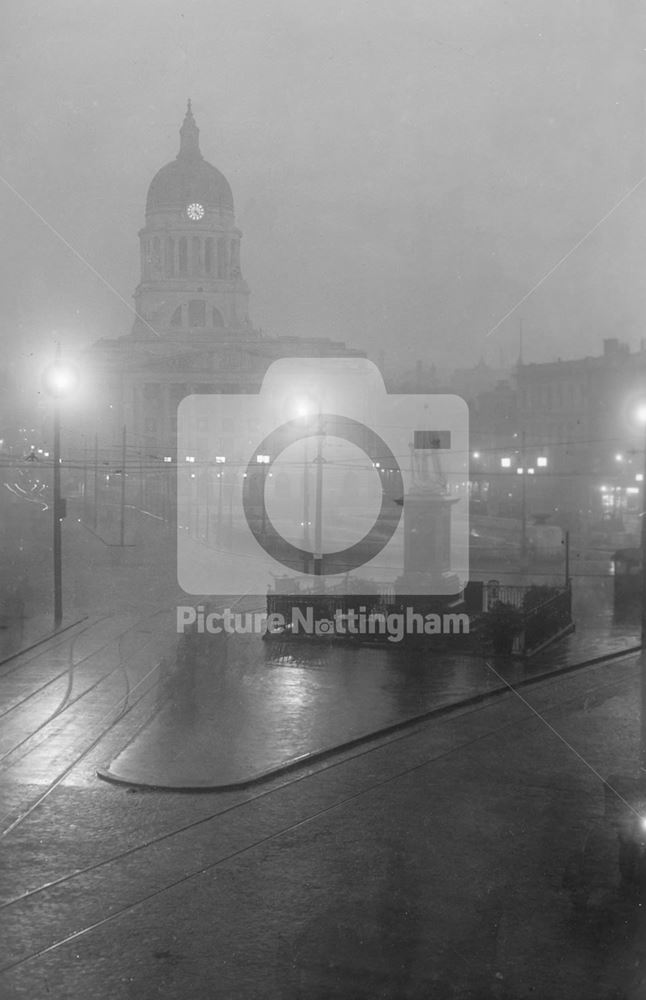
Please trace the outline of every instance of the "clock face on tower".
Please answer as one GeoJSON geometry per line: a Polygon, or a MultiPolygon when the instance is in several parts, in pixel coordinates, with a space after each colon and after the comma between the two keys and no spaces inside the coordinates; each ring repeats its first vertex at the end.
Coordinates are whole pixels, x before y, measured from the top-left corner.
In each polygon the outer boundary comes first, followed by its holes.
{"type": "Polygon", "coordinates": [[[194,221],[198,221],[203,218],[204,214],[204,208],[201,203],[194,202],[187,205],[186,211],[188,218],[194,221]]]}

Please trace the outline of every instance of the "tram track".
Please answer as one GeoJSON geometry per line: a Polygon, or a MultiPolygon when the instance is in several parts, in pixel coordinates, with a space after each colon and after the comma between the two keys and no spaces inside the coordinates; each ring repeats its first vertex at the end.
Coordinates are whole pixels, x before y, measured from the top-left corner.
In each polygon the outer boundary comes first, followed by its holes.
{"type": "MultiPolygon", "coordinates": [[[[61,679],[69,671],[70,680],[63,698],[55,710],[33,730],[15,743],[0,756],[0,773],[9,771],[45,742],[53,733],[50,727],[62,719],[68,711],[120,671],[124,674],[125,693],[105,710],[97,724],[117,713],[110,723],[102,728],[99,734],[74,757],[46,786],[31,802],[17,811],[17,816],[10,812],[0,819],[0,840],[24,822],[108,734],[119,721],[142,701],[144,697],[152,692],[155,684],[149,684],[132,703],[130,697],[158,671],[161,665],[161,659],[157,659],[153,666],[131,688],[126,655],[121,647],[124,637],[145,625],[150,625],[155,618],[170,611],[167,607],[139,619],[120,633],[111,637],[99,647],[57,675],[52,681],[61,679]],[[79,666],[97,656],[116,642],[120,645],[117,665],[97,679],[74,699],[70,699],[73,676],[79,666]],[[28,747],[19,758],[10,760],[20,749],[28,747]]],[[[128,652],[130,659],[141,655],[148,646],[160,640],[156,634],[128,652]]],[[[29,700],[44,689],[42,685],[14,707],[24,707],[29,700]]],[[[168,640],[176,636],[176,631],[168,629],[168,640]]],[[[242,595],[234,604],[240,604],[249,595],[242,595]]],[[[161,703],[157,700],[155,708],[159,708],[161,703]]],[[[135,734],[130,734],[129,739],[133,739],[135,734]]]]}
{"type": "Polygon", "coordinates": [[[153,674],[159,667],[158,661],[132,689],[128,689],[125,695],[117,702],[112,704],[104,716],[112,715],[114,711],[119,709],[120,702],[124,704],[116,718],[112,719],[72,761],[68,763],[46,787],[43,791],[36,796],[27,807],[21,808],[17,815],[12,819],[9,813],[0,821],[0,839],[5,837],[28,818],[87,756],[125,715],[136,707],[151,690],[147,689],[133,702],[129,702],[130,695],[153,674]],[[9,820],[8,826],[3,825],[9,820]]]}
{"type": "MultiPolygon", "coordinates": [[[[410,766],[397,768],[383,778],[366,782],[348,794],[342,794],[322,808],[305,810],[303,815],[260,836],[251,837],[249,842],[233,849],[223,850],[217,858],[195,864],[189,872],[181,862],[182,875],[167,880],[160,876],[160,884],[128,901],[100,920],[91,920],[83,926],[1,967],[0,974],[37,959],[114,921],[137,907],[147,904],[164,893],[230,862],[279,840],[341,808],[346,808],[362,797],[451,756],[468,750],[478,743],[519,727],[527,728],[527,717],[521,712],[520,716],[446,747],[441,744],[439,749],[410,766]]],[[[47,906],[47,893],[54,893],[53,899],[60,903],[60,889],[75,884],[77,893],[84,877],[115,867],[115,880],[119,866],[136,857],[139,871],[145,863],[146,852],[151,852],[151,860],[155,859],[155,848],[160,844],[176,842],[180,851],[179,839],[215,821],[227,819],[303,783],[320,779],[335,769],[378,753],[396,744],[417,738],[430,724],[426,722],[417,724],[406,731],[380,739],[376,733],[369,744],[308,769],[306,773],[297,774],[252,794],[246,794],[242,800],[226,806],[101,860],[42,884],[0,904],[0,912],[12,912],[13,908],[25,905],[47,906]]],[[[615,677],[587,687],[585,698],[608,691],[623,682],[615,677]]],[[[581,693],[577,693],[551,702],[543,711],[553,711],[582,701],[581,693]]],[[[468,707],[469,716],[491,710],[492,704],[468,707]]],[[[254,822],[262,827],[267,824],[262,816],[256,816],[254,822]]],[[[558,673],[551,676],[548,684],[561,679],[558,673]]],[[[207,849],[216,850],[209,838],[207,849]]],[[[536,683],[547,684],[545,678],[536,683]]],[[[167,850],[162,857],[168,858],[167,850]]],[[[223,833],[224,842],[229,842],[223,833]]]]}
{"type": "MultiPolygon", "coordinates": [[[[33,698],[65,676],[70,677],[82,664],[108,647],[110,643],[136,626],[131,626],[123,633],[118,633],[116,637],[111,637],[102,645],[77,661],[73,659],[74,644],[80,638],[103,621],[108,620],[110,616],[103,616],[88,625],[78,633],[54,647],[70,643],[70,650],[68,654],[69,661],[65,668],[32,690],[23,698],[4,709],[0,714],[0,720],[22,707],[33,698]]],[[[8,676],[16,671],[24,668],[44,657],[46,652],[51,656],[51,649],[41,652],[36,656],[17,666],[5,674],[0,675],[0,684],[8,676]]],[[[61,703],[52,715],[59,711],[69,694],[69,682],[68,689],[61,703]]]]}
{"type": "MultiPolygon", "coordinates": [[[[50,736],[52,724],[62,719],[66,712],[119,672],[123,672],[127,698],[129,690],[129,682],[126,659],[121,650],[121,642],[124,636],[135,629],[139,623],[135,624],[107,641],[78,660],[73,660],[73,644],[83,633],[74,637],[70,651],[71,658],[68,668],[35,689],[28,695],[5,711],[0,718],[5,717],[22,708],[35,697],[43,693],[46,688],[67,675],[68,681],[64,694],[56,708],[37,726],[0,755],[0,773],[5,772],[26,756],[50,736]],[[118,663],[113,668],[101,674],[73,698],[71,697],[73,686],[78,670],[92,661],[112,645],[116,640],[119,644],[118,663]],[[20,749],[27,747],[26,751],[16,760],[15,755],[20,749]]],[[[146,640],[136,648],[135,653],[140,654],[152,640],[146,640]]]]}

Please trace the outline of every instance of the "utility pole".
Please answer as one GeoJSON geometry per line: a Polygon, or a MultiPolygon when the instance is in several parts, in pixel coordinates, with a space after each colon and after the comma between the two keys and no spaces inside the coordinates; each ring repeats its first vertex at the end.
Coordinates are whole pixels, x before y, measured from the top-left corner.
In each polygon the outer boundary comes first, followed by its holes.
{"type": "Polygon", "coordinates": [[[122,445],[121,468],[121,485],[120,508],[120,547],[124,547],[125,541],[125,513],[126,491],[126,426],[124,425],[122,431],[122,445]]]}
{"type": "MultiPolygon", "coordinates": [[[[54,466],[53,489],[54,502],[53,507],[53,552],[54,574],[54,627],[59,628],[62,622],[62,549],[61,528],[64,511],[61,497],[60,458],[60,411],[58,398],[55,396],[53,411],[54,435],[54,466]]],[[[59,356],[57,351],[57,360],[59,356]]]]}
{"type": "Polygon", "coordinates": [[[521,562],[524,566],[526,560],[527,552],[527,489],[526,490],[527,476],[525,447],[526,441],[526,434],[524,429],[521,434],[521,466],[522,470],[521,481],[521,535],[520,554],[521,562]]]}
{"type": "Polygon", "coordinates": [[[83,513],[83,522],[87,523],[87,512],[88,508],[87,491],[88,455],[87,436],[83,434],[83,513]]]}
{"type": "Polygon", "coordinates": [[[641,529],[641,642],[640,667],[641,708],[640,727],[640,771],[643,777],[646,772],[646,422],[643,429],[644,445],[644,477],[642,482],[641,529]]]}
{"type": "Polygon", "coordinates": [[[98,447],[98,433],[95,433],[94,444],[94,500],[93,523],[93,528],[96,532],[98,524],[98,494],[99,472],[98,447]]]}
{"type": "Polygon", "coordinates": [[[60,416],[60,400],[76,387],[77,381],[77,374],[74,368],[60,361],[60,345],[56,345],[55,361],[48,367],[43,376],[44,388],[53,399],[53,537],[54,628],[59,628],[62,622],[62,521],[66,514],[66,501],[61,495],[61,465],[60,442],[61,433],[60,416]]]}
{"type": "Polygon", "coordinates": [[[320,412],[319,419],[316,465],[315,521],[314,544],[314,575],[320,576],[322,569],[322,531],[323,475],[323,428],[320,412]]]}

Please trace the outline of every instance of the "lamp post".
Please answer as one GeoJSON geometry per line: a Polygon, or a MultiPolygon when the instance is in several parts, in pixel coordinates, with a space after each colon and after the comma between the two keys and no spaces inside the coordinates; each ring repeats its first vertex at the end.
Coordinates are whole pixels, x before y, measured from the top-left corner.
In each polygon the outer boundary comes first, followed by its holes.
{"type": "Polygon", "coordinates": [[[62,521],[66,514],[66,501],[61,495],[60,470],[61,461],[60,452],[60,399],[68,395],[78,383],[78,373],[74,367],[61,361],[57,348],[56,359],[46,370],[43,377],[44,388],[53,400],[53,560],[54,594],[54,627],[59,628],[62,622],[62,538],[61,531],[62,521]]]}
{"type": "Polygon", "coordinates": [[[262,474],[259,489],[259,498],[262,511],[262,519],[261,536],[264,540],[266,532],[266,512],[265,493],[267,474],[267,468],[271,460],[271,456],[266,454],[256,454],[256,463],[260,465],[262,474]]]}
{"type": "Polygon", "coordinates": [[[313,389],[294,402],[293,410],[296,416],[304,421],[311,433],[303,439],[304,456],[303,464],[303,550],[307,553],[311,552],[311,557],[305,554],[303,572],[318,576],[322,576],[323,554],[323,468],[324,463],[323,448],[326,431],[322,414],[320,393],[313,389]],[[314,523],[314,540],[312,544],[310,528],[309,452],[308,441],[309,436],[317,437],[316,455],[312,462],[315,466],[314,523]]]}
{"type": "MultiPolygon", "coordinates": [[[[535,465],[527,466],[526,439],[524,430],[521,435],[521,445],[520,450],[516,452],[517,457],[516,474],[521,476],[521,522],[519,555],[521,568],[526,569],[528,549],[527,542],[527,476],[535,476],[536,472],[548,468],[548,459],[543,453],[535,459],[535,465]]],[[[512,456],[505,456],[500,459],[501,468],[511,471],[513,466],[512,456]]]]}
{"type": "Polygon", "coordinates": [[[521,440],[521,468],[522,478],[521,509],[521,537],[520,554],[521,564],[524,570],[527,556],[527,486],[526,479],[527,473],[525,449],[525,444],[526,438],[525,431],[522,431],[521,440]]]}
{"type": "Polygon", "coordinates": [[[636,414],[637,421],[641,424],[644,450],[644,470],[642,483],[641,520],[640,540],[641,544],[641,595],[640,642],[641,646],[640,661],[640,741],[639,762],[640,774],[643,778],[646,774],[646,403],[638,407],[636,414]]]}

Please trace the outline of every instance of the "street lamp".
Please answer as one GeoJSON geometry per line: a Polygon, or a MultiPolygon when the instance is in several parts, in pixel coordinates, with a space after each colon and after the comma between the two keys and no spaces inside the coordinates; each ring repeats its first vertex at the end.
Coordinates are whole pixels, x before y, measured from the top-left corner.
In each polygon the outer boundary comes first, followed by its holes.
{"type": "Polygon", "coordinates": [[[640,743],[640,772],[646,772],[646,404],[642,404],[635,410],[635,416],[642,429],[644,448],[644,471],[642,481],[641,523],[641,617],[641,700],[640,743]]]}
{"type": "Polygon", "coordinates": [[[262,474],[261,483],[259,488],[260,498],[260,503],[262,511],[262,521],[261,536],[264,540],[266,531],[266,515],[265,492],[267,472],[267,468],[271,461],[271,456],[267,454],[256,454],[256,463],[261,466],[262,474]]]}
{"type": "Polygon", "coordinates": [[[62,521],[66,514],[66,501],[61,497],[60,474],[60,399],[70,394],[78,383],[78,372],[73,366],[61,361],[57,353],[56,359],[43,373],[43,383],[45,390],[53,399],[53,430],[54,434],[53,455],[53,560],[54,582],[54,627],[59,628],[62,622],[62,561],[61,528],[62,521]]]}
{"type": "MultiPolygon", "coordinates": [[[[322,571],[322,529],[323,477],[323,437],[326,433],[323,425],[320,394],[315,387],[309,387],[301,396],[291,401],[290,408],[295,417],[311,428],[311,436],[318,437],[316,456],[313,461],[316,467],[313,558],[313,575],[320,576],[322,571]]],[[[307,437],[304,441],[303,484],[303,550],[307,552],[311,549],[309,502],[309,458],[307,437]]],[[[304,572],[309,572],[310,558],[305,557],[304,572]]]]}
{"type": "MultiPolygon", "coordinates": [[[[548,465],[548,458],[544,455],[537,455],[534,465],[527,466],[526,443],[526,436],[524,430],[521,434],[521,448],[515,452],[518,463],[515,468],[515,473],[521,477],[521,524],[520,547],[520,562],[523,569],[527,561],[527,476],[535,476],[538,469],[546,469],[548,465]]],[[[511,456],[507,455],[500,458],[500,467],[511,471],[513,465],[511,456]]]]}

